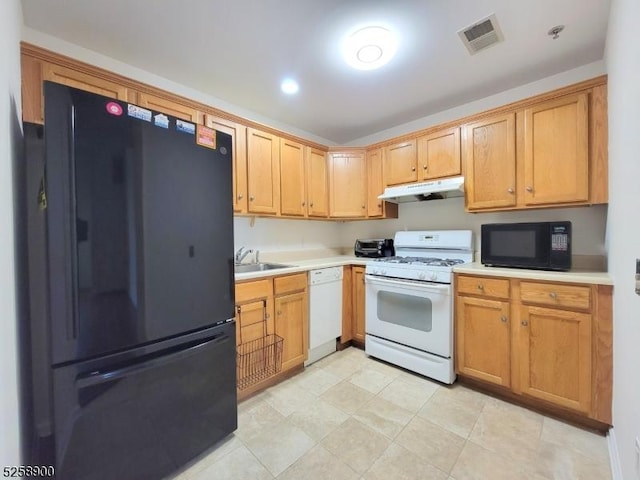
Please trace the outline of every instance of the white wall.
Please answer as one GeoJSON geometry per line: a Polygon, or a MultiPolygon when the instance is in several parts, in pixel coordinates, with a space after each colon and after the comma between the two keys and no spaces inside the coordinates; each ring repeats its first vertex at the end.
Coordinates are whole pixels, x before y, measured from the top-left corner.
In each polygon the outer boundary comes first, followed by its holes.
{"type": "Polygon", "coordinates": [[[290,125],[281,123],[258,114],[246,108],[233,104],[178,83],[169,80],[144,70],[52,36],[32,29],[25,26],[22,31],[22,40],[41,47],[105,69],[147,84],[200,102],[205,104],[256,122],[264,124],[323,145],[335,145],[333,142],[290,125]]]}
{"type": "Polygon", "coordinates": [[[479,250],[480,225],[485,223],[566,220],[572,221],[573,233],[573,254],[588,255],[605,255],[605,228],[607,207],[602,205],[587,207],[492,213],[465,213],[463,197],[449,199],[399,204],[399,219],[348,222],[341,232],[343,245],[352,245],[356,238],[392,238],[395,232],[401,230],[466,229],[474,229],[476,250],[479,250]]]}
{"type": "Polygon", "coordinates": [[[241,246],[266,252],[308,250],[318,250],[342,246],[341,223],[330,221],[292,220],[261,218],[256,218],[252,227],[250,217],[235,217],[234,222],[234,242],[236,250],[241,246]]]}
{"type": "Polygon", "coordinates": [[[13,183],[13,163],[15,159],[18,139],[16,134],[21,122],[21,112],[19,46],[22,17],[20,0],[3,0],[0,4],[0,273],[0,343],[0,378],[2,382],[0,390],[0,423],[2,430],[0,437],[0,466],[21,465],[20,449],[17,374],[15,270],[14,256],[13,183]]]}
{"type": "Polygon", "coordinates": [[[640,459],[634,448],[634,440],[640,436],[640,374],[638,370],[640,339],[640,297],[634,293],[635,260],[640,257],[640,216],[638,212],[640,205],[640,141],[638,117],[638,109],[640,105],[640,44],[637,40],[637,22],[640,17],[640,2],[636,0],[613,0],[610,15],[606,52],[606,58],[609,81],[609,164],[610,171],[609,188],[610,201],[607,230],[608,234],[609,270],[614,280],[614,413],[613,418],[615,437],[624,480],[640,479],[640,459]]]}
{"type": "Polygon", "coordinates": [[[501,92],[497,94],[409,122],[350,142],[349,146],[366,146],[398,136],[406,134],[487,110],[575,83],[586,80],[605,74],[605,65],[603,61],[597,61],[549,77],[501,92]]]}

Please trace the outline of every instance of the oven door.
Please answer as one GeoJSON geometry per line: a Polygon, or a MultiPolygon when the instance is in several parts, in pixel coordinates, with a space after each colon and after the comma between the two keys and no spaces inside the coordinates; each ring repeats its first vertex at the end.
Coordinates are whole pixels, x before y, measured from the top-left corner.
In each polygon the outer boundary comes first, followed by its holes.
{"type": "Polygon", "coordinates": [[[365,313],[366,333],[444,357],[452,357],[452,312],[451,285],[387,278],[370,275],[365,275],[366,301],[365,313]]]}

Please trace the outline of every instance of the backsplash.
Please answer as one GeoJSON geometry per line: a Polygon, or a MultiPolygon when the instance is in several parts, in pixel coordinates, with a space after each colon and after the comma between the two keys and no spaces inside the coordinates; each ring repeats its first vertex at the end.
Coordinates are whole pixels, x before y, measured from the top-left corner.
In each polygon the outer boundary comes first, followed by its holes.
{"type": "Polygon", "coordinates": [[[263,252],[282,252],[331,249],[341,247],[343,238],[342,231],[346,224],[333,221],[295,220],[268,218],[234,217],[234,246],[236,250],[242,246],[263,252]]]}
{"type": "Polygon", "coordinates": [[[343,246],[353,245],[356,238],[387,237],[392,238],[396,231],[405,230],[472,229],[474,232],[476,252],[480,250],[480,226],[485,223],[554,221],[567,220],[572,222],[573,236],[573,255],[605,255],[605,236],[607,205],[584,207],[503,212],[470,214],[464,211],[464,198],[452,198],[451,199],[423,202],[404,203],[399,206],[398,219],[349,222],[344,224],[340,230],[343,246]]]}
{"type": "Polygon", "coordinates": [[[605,236],[607,205],[584,207],[472,214],[464,212],[464,198],[452,198],[445,200],[399,204],[399,219],[339,222],[315,220],[295,220],[268,218],[234,217],[235,238],[234,245],[236,250],[242,246],[260,251],[269,258],[279,258],[269,254],[295,252],[296,258],[311,258],[324,249],[328,257],[330,252],[353,254],[353,246],[356,238],[392,238],[396,231],[404,230],[457,229],[473,229],[475,238],[475,250],[480,251],[480,226],[484,223],[570,220],[573,228],[573,255],[605,256],[605,236]]]}

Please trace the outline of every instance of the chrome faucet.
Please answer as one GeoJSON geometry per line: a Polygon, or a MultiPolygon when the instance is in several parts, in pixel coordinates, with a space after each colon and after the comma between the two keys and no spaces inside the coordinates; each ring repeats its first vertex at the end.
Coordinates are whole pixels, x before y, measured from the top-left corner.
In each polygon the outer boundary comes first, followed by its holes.
{"type": "Polygon", "coordinates": [[[245,247],[240,247],[236,253],[235,254],[235,263],[238,264],[242,263],[242,262],[246,256],[250,254],[253,251],[250,249],[245,249],[245,247]]]}

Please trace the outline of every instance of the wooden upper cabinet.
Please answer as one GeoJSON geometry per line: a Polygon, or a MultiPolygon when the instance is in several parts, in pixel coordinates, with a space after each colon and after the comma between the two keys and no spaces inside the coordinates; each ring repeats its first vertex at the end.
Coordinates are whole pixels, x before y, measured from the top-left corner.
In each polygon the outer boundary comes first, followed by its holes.
{"type": "Polygon", "coordinates": [[[76,88],[93,93],[124,101],[129,101],[129,91],[126,87],[111,81],[83,73],[58,65],[47,63],[43,63],[43,80],[46,80],[76,88]]]}
{"type": "Polygon", "coordinates": [[[428,180],[445,177],[453,176],[461,174],[460,131],[459,127],[448,129],[432,133],[418,138],[417,150],[418,166],[421,180],[428,180]]]}
{"type": "Polygon", "coordinates": [[[40,124],[44,123],[44,112],[43,81],[49,81],[124,101],[130,101],[135,98],[135,94],[126,87],[105,79],[87,74],[65,67],[45,62],[23,54],[21,58],[23,107],[23,120],[40,124]]]}
{"type": "Polygon", "coordinates": [[[278,214],[280,201],[280,146],[279,137],[253,128],[247,128],[247,180],[249,200],[248,213],[257,213],[278,214]]]}
{"type": "Polygon", "coordinates": [[[520,364],[520,386],[522,393],[534,397],[585,413],[590,412],[592,388],[592,344],[591,339],[592,323],[590,314],[531,306],[520,306],[519,343],[518,349],[522,358],[520,364]]]}
{"type": "Polygon", "coordinates": [[[306,171],[307,191],[307,212],[310,217],[329,217],[329,200],[327,156],[325,152],[307,146],[306,151],[306,163],[307,167],[306,171]]]}
{"type": "Polygon", "coordinates": [[[202,123],[202,114],[191,107],[160,97],[145,93],[138,93],[138,98],[137,103],[141,106],[149,109],[167,114],[180,119],[198,124],[202,123]]]}
{"type": "Polygon", "coordinates": [[[384,177],[386,185],[394,185],[415,182],[418,178],[416,164],[417,166],[416,140],[411,140],[391,145],[386,147],[384,151],[384,177]]]}
{"type": "Polygon", "coordinates": [[[43,79],[42,65],[41,61],[27,55],[21,54],[21,76],[22,98],[22,115],[23,121],[40,124],[44,124],[43,93],[43,87],[42,83],[43,79]]]}
{"type": "Polygon", "coordinates": [[[364,152],[330,152],[329,157],[330,216],[339,218],[348,217],[364,217],[366,213],[366,165],[364,152]]]}
{"type": "Polygon", "coordinates": [[[466,205],[469,210],[492,208],[514,207],[516,203],[516,155],[515,112],[491,117],[463,126],[462,150],[465,169],[465,174],[466,205]]]}
{"type": "Polygon", "coordinates": [[[525,205],[537,205],[585,202],[589,200],[589,136],[588,93],[567,96],[535,105],[524,110],[524,187],[523,195],[525,205]]]}
{"type": "Polygon", "coordinates": [[[231,135],[232,139],[233,177],[233,199],[234,212],[239,213],[246,213],[247,209],[247,176],[246,127],[240,124],[208,114],[205,117],[205,126],[231,135]]]}
{"type": "Polygon", "coordinates": [[[382,149],[369,150],[366,155],[367,169],[367,216],[372,217],[378,217],[384,215],[383,200],[377,198],[384,192],[382,157],[382,149]]]}
{"type": "Polygon", "coordinates": [[[306,212],[305,173],[304,148],[302,144],[282,138],[280,140],[280,213],[283,215],[300,216],[304,216],[306,212]]]}

